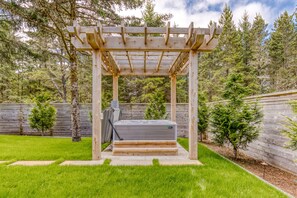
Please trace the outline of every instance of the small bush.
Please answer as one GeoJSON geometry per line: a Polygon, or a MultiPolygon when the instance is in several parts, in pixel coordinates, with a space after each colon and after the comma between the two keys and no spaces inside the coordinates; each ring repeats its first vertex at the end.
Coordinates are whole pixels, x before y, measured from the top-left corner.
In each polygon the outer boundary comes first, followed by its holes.
{"type": "MultiPolygon", "coordinates": [[[[290,139],[290,140],[286,145],[287,148],[290,148],[294,150],[297,150],[297,121],[295,121],[291,118],[286,116],[286,124],[284,125],[285,129],[282,132],[282,134],[290,139]]],[[[297,101],[295,101],[291,103],[292,108],[294,113],[297,114],[297,101]]]]}
{"type": "Polygon", "coordinates": [[[36,129],[39,133],[40,131],[42,136],[55,125],[56,117],[56,110],[49,102],[50,97],[46,94],[42,94],[35,97],[35,106],[33,107],[29,116],[29,123],[31,128],[36,129]]]}
{"type": "Polygon", "coordinates": [[[167,115],[166,113],[166,109],[164,95],[162,92],[158,91],[154,93],[153,93],[152,97],[147,107],[146,106],[145,115],[145,119],[149,120],[166,119],[167,115]]]}
{"type": "Polygon", "coordinates": [[[199,120],[198,125],[198,133],[200,136],[200,141],[202,141],[204,136],[206,135],[207,127],[208,129],[209,117],[209,113],[208,108],[206,102],[206,98],[204,94],[203,93],[199,93],[198,96],[198,116],[199,120]]]}

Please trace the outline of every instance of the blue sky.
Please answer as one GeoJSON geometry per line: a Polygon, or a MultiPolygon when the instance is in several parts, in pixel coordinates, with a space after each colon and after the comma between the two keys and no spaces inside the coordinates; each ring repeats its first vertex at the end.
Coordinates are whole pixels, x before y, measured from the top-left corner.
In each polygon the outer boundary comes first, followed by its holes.
{"type": "MultiPolygon", "coordinates": [[[[180,27],[187,27],[193,20],[195,27],[207,27],[209,20],[218,21],[223,9],[224,5],[227,4],[232,8],[235,23],[238,24],[244,12],[247,11],[250,17],[251,22],[257,13],[260,13],[269,25],[269,28],[271,28],[275,19],[284,11],[287,10],[291,15],[297,6],[297,0],[238,0],[175,0],[155,0],[154,2],[156,5],[155,10],[160,13],[173,13],[173,17],[170,22],[179,26],[180,27]]],[[[141,16],[141,9],[137,10],[122,11],[121,14],[124,15],[132,15],[141,16]]]]}

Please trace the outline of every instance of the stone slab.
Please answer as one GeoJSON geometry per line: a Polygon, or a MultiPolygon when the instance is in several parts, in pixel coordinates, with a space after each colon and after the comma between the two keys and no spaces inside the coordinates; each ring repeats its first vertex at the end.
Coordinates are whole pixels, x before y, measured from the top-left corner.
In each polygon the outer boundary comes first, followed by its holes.
{"type": "Polygon", "coordinates": [[[9,165],[12,166],[18,165],[25,166],[45,166],[53,164],[56,161],[17,161],[9,165]]]}
{"type": "Polygon", "coordinates": [[[152,160],[125,160],[113,159],[110,163],[111,166],[148,166],[153,165],[153,164],[152,160]]]}
{"type": "Polygon", "coordinates": [[[102,165],[104,162],[103,158],[102,160],[97,160],[81,161],[70,161],[70,160],[62,162],[60,165],[61,166],[91,166],[102,165]]]}
{"type": "Polygon", "coordinates": [[[196,160],[186,160],[188,159],[183,160],[179,159],[180,160],[176,159],[178,160],[164,159],[159,159],[159,164],[163,166],[174,166],[189,165],[202,165],[202,163],[200,161],[196,160]]]}
{"type": "Polygon", "coordinates": [[[9,161],[0,161],[0,165],[1,164],[8,162],[9,161]]]}

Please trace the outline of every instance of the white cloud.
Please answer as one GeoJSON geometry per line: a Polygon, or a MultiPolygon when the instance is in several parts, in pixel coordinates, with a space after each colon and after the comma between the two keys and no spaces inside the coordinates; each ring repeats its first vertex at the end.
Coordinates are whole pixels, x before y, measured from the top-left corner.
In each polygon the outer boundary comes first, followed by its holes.
{"type": "Polygon", "coordinates": [[[273,14],[272,9],[268,6],[259,2],[253,2],[243,5],[236,5],[233,10],[233,17],[235,24],[239,24],[238,23],[242,18],[243,15],[245,11],[248,13],[249,17],[249,20],[251,23],[256,15],[257,14],[261,14],[265,21],[269,23],[273,23],[273,19],[272,14],[273,14]]]}
{"type": "MultiPolygon", "coordinates": [[[[218,3],[222,3],[230,1],[228,0],[211,0],[209,1],[205,0],[198,2],[194,5],[193,10],[197,10],[190,13],[188,12],[186,8],[186,4],[185,0],[158,0],[160,1],[155,1],[155,10],[156,12],[165,14],[166,13],[170,13],[174,15],[170,21],[172,25],[175,24],[179,27],[188,27],[191,22],[194,22],[194,27],[207,27],[210,21],[210,20],[217,21],[219,19],[221,12],[215,11],[211,11],[207,10],[208,5],[214,5],[218,3]],[[200,5],[200,9],[198,9],[199,7],[200,5]]],[[[141,9],[136,9],[138,10],[130,10],[122,11],[119,13],[123,16],[132,15],[139,17],[141,17],[141,9]]]]}
{"type": "MultiPolygon", "coordinates": [[[[257,1],[243,0],[235,2],[230,0],[197,0],[193,3],[191,8],[187,8],[186,4],[186,0],[155,0],[155,11],[159,13],[170,13],[174,15],[170,21],[172,25],[175,24],[180,27],[189,27],[190,22],[194,22],[194,27],[207,27],[210,20],[218,22],[225,3],[230,4],[233,12],[234,21],[237,26],[245,11],[249,12],[248,13],[250,22],[252,22],[256,14],[260,13],[267,23],[271,25],[278,16],[282,10],[277,6],[280,1],[289,1],[287,0],[274,0],[278,2],[274,6],[267,3],[265,5],[262,1],[257,1]],[[216,7],[216,9],[210,9],[210,7],[216,7]]],[[[136,10],[128,10],[120,11],[121,16],[134,15],[141,18],[141,8],[136,10]]]]}

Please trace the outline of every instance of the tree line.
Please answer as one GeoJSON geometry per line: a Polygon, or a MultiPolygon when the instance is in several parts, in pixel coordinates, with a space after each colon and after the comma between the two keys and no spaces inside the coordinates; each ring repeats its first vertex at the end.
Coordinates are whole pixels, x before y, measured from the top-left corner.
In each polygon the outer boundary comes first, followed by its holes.
{"type": "Polygon", "coordinates": [[[220,99],[223,91],[224,84],[228,76],[232,73],[241,73],[244,79],[243,80],[246,87],[249,88],[249,95],[260,94],[293,89],[297,89],[297,11],[290,15],[286,10],[276,19],[270,33],[268,29],[268,25],[260,14],[256,15],[252,23],[249,20],[249,15],[245,12],[237,27],[233,20],[233,15],[230,7],[226,6],[224,9],[218,24],[222,27],[222,33],[219,37],[219,41],[218,45],[214,51],[201,56],[199,68],[199,82],[200,88],[207,96],[209,101],[214,101],[220,99]]]}
{"type": "MultiPolygon", "coordinates": [[[[153,2],[149,0],[103,0],[87,1],[65,0],[48,1],[38,0],[20,1],[16,0],[10,1],[0,0],[0,98],[0,103],[15,102],[32,103],[36,94],[45,93],[50,97],[52,102],[67,102],[72,104],[72,136],[74,141],[80,141],[79,103],[91,103],[92,70],[91,58],[89,54],[77,52],[70,42],[70,36],[65,28],[77,21],[82,25],[95,24],[99,19],[103,25],[119,25],[123,20],[126,25],[135,26],[162,26],[171,18],[172,14],[159,14],[155,12],[153,2]],[[117,11],[121,9],[135,9],[142,8],[142,17],[120,17],[117,11]]],[[[296,88],[297,70],[297,38],[296,13],[290,14],[285,11],[276,20],[270,33],[263,18],[259,13],[250,24],[248,13],[245,13],[238,25],[233,22],[231,7],[225,6],[219,22],[223,30],[219,38],[219,43],[216,49],[210,53],[202,53],[199,59],[199,91],[207,101],[213,101],[221,99],[224,84],[231,73],[242,73],[244,85],[248,88],[250,95],[296,88]]],[[[119,101],[127,103],[149,103],[156,98],[156,93],[166,102],[170,102],[170,79],[166,77],[119,77],[119,101]]],[[[187,102],[188,96],[187,90],[188,86],[188,76],[180,76],[177,80],[177,103],[187,102]]],[[[112,98],[112,78],[107,76],[102,78],[103,107],[107,107],[112,98]]]]}

